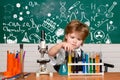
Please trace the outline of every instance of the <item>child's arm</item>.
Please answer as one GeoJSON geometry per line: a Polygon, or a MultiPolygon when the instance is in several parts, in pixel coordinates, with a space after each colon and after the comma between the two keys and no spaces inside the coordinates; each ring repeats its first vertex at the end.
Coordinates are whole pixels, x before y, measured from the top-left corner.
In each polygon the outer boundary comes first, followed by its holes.
{"type": "Polygon", "coordinates": [[[59,43],[55,45],[49,49],[48,54],[51,56],[55,56],[61,48],[65,49],[65,51],[69,51],[73,50],[73,48],[71,44],[64,42],[60,42],[62,43],[59,43]]]}
{"type": "Polygon", "coordinates": [[[48,54],[51,56],[55,56],[62,47],[62,43],[62,42],[55,45],[48,50],[48,54]]]}

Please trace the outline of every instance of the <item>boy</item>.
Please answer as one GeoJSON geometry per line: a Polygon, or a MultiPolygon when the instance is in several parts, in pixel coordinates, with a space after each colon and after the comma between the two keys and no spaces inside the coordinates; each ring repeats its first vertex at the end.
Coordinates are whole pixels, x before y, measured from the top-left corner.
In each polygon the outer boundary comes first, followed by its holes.
{"type": "Polygon", "coordinates": [[[72,20],[66,27],[65,29],[65,33],[63,42],[59,43],[55,45],[49,49],[48,53],[51,59],[51,63],[53,64],[56,71],[58,71],[60,66],[60,64],[62,64],[66,58],[66,54],[67,56],[69,51],[69,53],[75,50],[77,51],[76,55],[77,53],[80,59],[81,57],[81,52],[82,50],[80,48],[83,44],[85,40],[89,33],[89,29],[87,25],[80,22],[81,21],[76,20],[72,20]]]}

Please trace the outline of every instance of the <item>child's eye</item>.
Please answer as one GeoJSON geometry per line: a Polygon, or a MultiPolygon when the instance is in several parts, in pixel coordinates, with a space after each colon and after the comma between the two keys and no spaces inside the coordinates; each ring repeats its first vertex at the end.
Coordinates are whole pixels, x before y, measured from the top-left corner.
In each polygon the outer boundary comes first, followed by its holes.
{"type": "Polygon", "coordinates": [[[76,38],[72,36],[71,36],[72,39],[76,38]]]}
{"type": "Polygon", "coordinates": [[[82,39],[78,38],[79,41],[82,39]]]}

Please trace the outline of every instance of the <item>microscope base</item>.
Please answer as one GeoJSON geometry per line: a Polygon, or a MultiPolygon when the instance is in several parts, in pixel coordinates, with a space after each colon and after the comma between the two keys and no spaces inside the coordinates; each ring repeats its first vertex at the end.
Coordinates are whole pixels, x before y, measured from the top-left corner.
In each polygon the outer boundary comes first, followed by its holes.
{"type": "Polygon", "coordinates": [[[51,78],[53,75],[53,73],[51,72],[47,72],[49,71],[43,72],[39,71],[37,72],[36,73],[36,77],[40,77],[40,75],[49,75],[51,78]]]}

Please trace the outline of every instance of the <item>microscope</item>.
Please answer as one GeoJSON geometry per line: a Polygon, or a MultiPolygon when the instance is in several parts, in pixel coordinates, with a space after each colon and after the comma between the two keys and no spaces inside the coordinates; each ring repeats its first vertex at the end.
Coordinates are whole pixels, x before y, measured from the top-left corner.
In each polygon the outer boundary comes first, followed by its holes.
{"type": "Polygon", "coordinates": [[[53,73],[48,71],[47,67],[47,63],[50,62],[50,59],[48,59],[44,57],[45,55],[46,53],[47,55],[48,50],[48,46],[46,46],[45,37],[45,31],[43,29],[41,32],[41,38],[40,47],[38,44],[38,50],[41,55],[40,59],[36,61],[38,62],[37,63],[41,64],[40,65],[40,69],[36,72],[36,77],[39,77],[40,75],[49,74],[51,77],[53,74],[53,73]]]}

